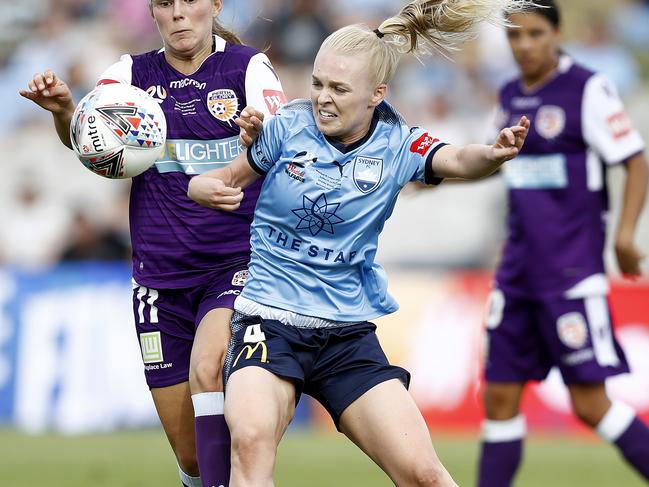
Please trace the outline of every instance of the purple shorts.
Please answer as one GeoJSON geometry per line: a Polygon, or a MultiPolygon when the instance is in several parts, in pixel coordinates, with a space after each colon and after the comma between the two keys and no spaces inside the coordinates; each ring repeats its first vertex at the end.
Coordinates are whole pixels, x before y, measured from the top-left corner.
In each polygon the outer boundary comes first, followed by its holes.
{"type": "Polygon", "coordinates": [[[151,388],[171,386],[188,380],[191,351],[196,329],[205,315],[210,311],[217,308],[233,309],[235,298],[240,294],[248,274],[247,265],[244,261],[226,269],[207,284],[186,289],[153,289],[142,286],[133,281],[133,305],[136,328],[139,338],[147,384],[151,388]]]}
{"type": "Polygon", "coordinates": [[[562,296],[530,300],[505,295],[500,289],[495,289],[490,298],[489,314],[487,318],[488,346],[485,375],[488,382],[525,382],[529,380],[543,380],[553,366],[559,366],[565,384],[602,383],[607,377],[628,372],[629,368],[624,354],[613,333],[607,297],[603,295],[574,299],[568,299],[562,296]]]}

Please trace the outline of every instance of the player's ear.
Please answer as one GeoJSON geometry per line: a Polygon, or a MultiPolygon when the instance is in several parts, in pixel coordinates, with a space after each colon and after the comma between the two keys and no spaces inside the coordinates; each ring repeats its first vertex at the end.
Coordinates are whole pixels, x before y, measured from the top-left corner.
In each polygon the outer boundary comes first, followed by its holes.
{"type": "Polygon", "coordinates": [[[388,89],[386,83],[382,83],[375,88],[371,98],[370,99],[370,106],[373,107],[378,106],[386,98],[388,89]]]}
{"type": "Polygon", "coordinates": [[[213,17],[218,17],[218,16],[221,12],[223,4],[223,0],[213,0],[213,17]]]}

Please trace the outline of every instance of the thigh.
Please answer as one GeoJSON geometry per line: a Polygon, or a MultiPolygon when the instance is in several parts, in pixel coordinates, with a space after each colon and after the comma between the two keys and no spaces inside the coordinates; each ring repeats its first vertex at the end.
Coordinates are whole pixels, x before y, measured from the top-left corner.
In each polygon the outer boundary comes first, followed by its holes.
{"type": "Polygon", "coordinates": [[[553,365],[542,334],[538,326],[535,303],[529,300],[522,299],[507,295],[498,289],[494,289],[489,299],[488,315],[486,321],[488,346],[485,367],[485,374],[487,381],[498,383],[521,383],[531,380],[541,380],[545,378],[553,365]]]}
{"type": "Polygon", "coordinates": [[[296,391],[294,383],[259,367],[245,367],[232,373],[228,381],[225,399],[225,417],[234,442],[241,438],[252,438],[265,442],[271,440],[278,444],[293,416],[296,402],[296,391]]]}
{"type": "Polygon", "coordinates": [[[354,401],[378,384],[395,379],[407,388],[411,375],[404,369],[390,364],[381,347],[375,332],[376,326],[367,322],[362,324],[341,328],[319,330],[323,334],[323,347],[319,352],[315,365],[307,376],[304,392],[314,397],[325,407],[338,427],[341,414],[354,401]]]}
{"type": "Polygon", "coordinates": [[[592,427],[596,427],[601,421],[609,410],[611,406],[611,402],[607,394],[605,383],[578,384],[569,384],[568,387],[573,410],[578,417],[592,427]]]}
{"type": "Polygon", "coordinates": [[[195,313],[191,293],[183,290],[157,290],[133,283],[133,304],[135,323],[141,349],[146,381],[150,388],[162,388],[188,381],[191,350],[194,337],[194,321],[195,313]]]}
{"type": "Polygon", "coordinates": [[[233,312],[230,308],[217,308],[210,311],[203,317],[197,329],[191,353],[190,366],[190,382],[193,393],[203,392],[215,390],[223,391],[222,376],[223,363],[231,335],[230,328],[230,322],[233,312]]]}
{"type": "Polygon", "coordinates": [[[433,447],[427,426],[414,401],[400,380],[390,380],[374,386],[353,402],[342,414],[340,420],[340,430],[356,444],[385,471],[397,485],[405,485],[409,476],[418,465],[440,465],[433,447]]]}
{"type": "Polygon", "coordinates": [[[604,381],[607,377],[630,371],[625,356],[613,333],[607,297],[602,294],[583,298],[570,299],[559,297],[543,300],[539,312],[543,334],[554,363],[560,368],[564,380],[567,384],[580,383],[599,383],[604,381]]]}

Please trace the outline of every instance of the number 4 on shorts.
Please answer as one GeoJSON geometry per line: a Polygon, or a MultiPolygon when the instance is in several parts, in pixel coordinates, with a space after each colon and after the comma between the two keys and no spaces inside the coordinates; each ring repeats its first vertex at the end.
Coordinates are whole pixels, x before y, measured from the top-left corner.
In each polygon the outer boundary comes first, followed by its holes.
{"type": "Polygon", "coordinates": [[[244,336],[244,343],[257,343],[266,340],[265,334],[261,331],[261,324],[253,324],[255,325],[250,325],[246,328],[244,336]]]}

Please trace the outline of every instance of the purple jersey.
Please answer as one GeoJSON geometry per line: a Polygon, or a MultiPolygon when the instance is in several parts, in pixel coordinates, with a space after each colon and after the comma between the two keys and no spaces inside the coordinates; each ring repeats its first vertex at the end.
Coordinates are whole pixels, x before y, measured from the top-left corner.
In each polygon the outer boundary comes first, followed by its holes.
{"type": "Polygon", "coordinates": [[[140,285],[158,289],[176,289],[205,284],[230,261],[249,257],[250,226],[261,182],[249,187],[239,209],[234,212],[222,212],[200,206],[187,196],[188,183],[193,175],[224,166],[233,160],[242,149],[239,143],[239,127],[233,122],[244,107],[250,104],[270,117],[284,100],[281,85],[267,57],[246,46],[229,44],[215,35],[214,51],[192,75],[184,75],[165,61],[164,49],[136,56],[125,55],[103,74],[99,83],[121,82],[135,85],[150,93],[162,106],[168,125],[166,150],[153,167],[132,180],[130,217],[134,278],[140,285]]]}
{"type": "Polygon", "coordinates": [[[600,76],[577,65],[569,57],[563,56],[554,77],[539,88],[527,91],[518,79],[506,84],[501,92],[499,128],[516,124],[523,114],[532,121],[529,134],[520,155],[504,166],[504,174],[509,190],[509,234],[496,277],[498,287],[507,294],[529,298],[562,294],[587,278],[604,272],[603,253],[608,202],[605,175],[605,166],[623,162],[643,149],[643,142],[628,120],[614,87],[600,76]]]}

